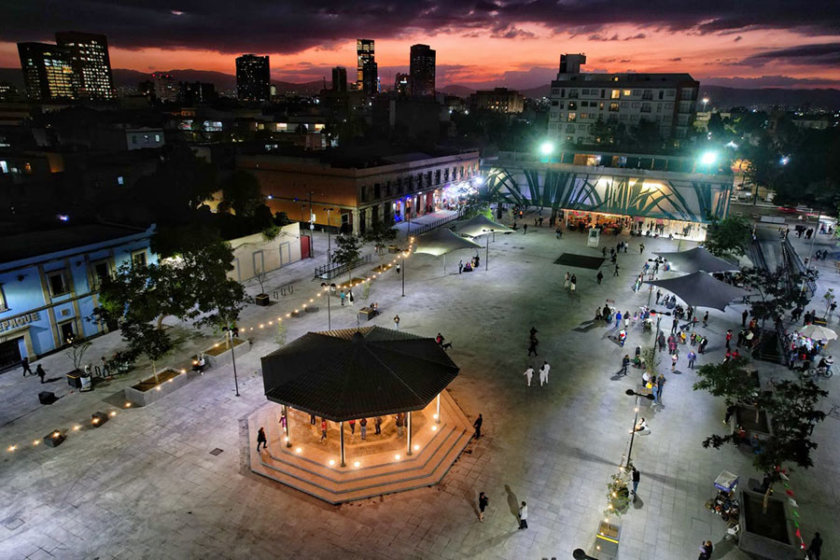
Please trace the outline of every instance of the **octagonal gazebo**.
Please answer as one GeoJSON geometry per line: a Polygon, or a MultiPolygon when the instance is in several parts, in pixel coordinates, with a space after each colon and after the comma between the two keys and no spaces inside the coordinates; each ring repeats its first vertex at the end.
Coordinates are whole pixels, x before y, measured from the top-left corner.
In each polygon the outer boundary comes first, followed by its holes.
{"type": "Polygon", "coordinates": [[[378,327],[361,328],[309,333],[261,359],[266,398],[271,402],[255,410],[248,418],[249,441],[255,441],[258,428],[264,428],[269,442],[268,448],[249,456],[252,471],[332,503],[339,503],[433,485],[441,480],[473,436],[471,423],[445,389],[458,374],[459,368],[433,339],[378,327]],[[351,420],[382,417],[381,429],[360,438],[344,426],[351,420]],[[324,438],[317,422],[317,415],[327,427],[327,432],[340,436],[324,438]]]}

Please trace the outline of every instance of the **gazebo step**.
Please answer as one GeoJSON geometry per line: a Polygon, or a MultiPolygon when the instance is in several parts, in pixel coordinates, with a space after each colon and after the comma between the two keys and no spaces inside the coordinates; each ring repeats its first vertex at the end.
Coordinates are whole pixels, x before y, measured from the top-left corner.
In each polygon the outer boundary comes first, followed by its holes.
{"type": "Polygon", "coordinates": [[[287,467],[285,471],[269,467],[266,463],[258,461],[252,464],[253,471],[330,503],[336,504],[435,485],[441,480],[469,442],[472,434],[462,433],[451,439],[451,444],[440,449],[426,464],[426,468],[408,477],[397,472],[373,478],[359,479],[348,479],[337,483],[323,484],[323,480],[317,482],[310,477],[311,473],[287,467]]]}
{"type": "MultiPolygon", "coordinates": [[[[404,456],[405,448],[391,453],[403,455],[400,461],[395,461],[378,454],[360,458],[362,465],[358,468],[353,466],[357,459],[350,454],[347,459],[347,466],[343,468],[326,464],[329,455],[318,453],[318,447],[308,446],[309,455],[295,453],[294,448],[279,448],[275,443],[270,451],[251,455],[251,471],[292,487],[323,500],[335,504],[434,485],[440,481],[470,441],[473,432],[471,424],[448,394],[441,399],[441,417],[446,421],[436,424],[437,429],[433,435],[424,434],[421,448],[410,456],[404,456]]],[[[255,439],[256,423],[250,422],[251,442],[255,439]]]]}

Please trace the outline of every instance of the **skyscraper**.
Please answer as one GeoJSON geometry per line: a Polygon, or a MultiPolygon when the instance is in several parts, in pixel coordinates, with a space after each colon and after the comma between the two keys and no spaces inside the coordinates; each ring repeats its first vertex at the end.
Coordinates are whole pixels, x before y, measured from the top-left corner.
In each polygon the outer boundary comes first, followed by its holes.
{"type": "Polygon", "coordinates": [[[332,91],[339,93],[346,93],[347,89],[347,73],[345,67],[334,67],[332,70],[332,91]]]}
{"type": "Polygon", "coordinates": [[[430,96],[434,96],[435,92],[435,75],[436,51],[432,49],[427,45],[417,44],[410,47],[410,92],[413,97],[430,96]]]}
{"type": "Polygon", "coordinates": [[[171,74],[160,72],[156,72],[152,74],[152,80],[154,84],[154,95],[157,100],[163,102],[172,102],[176,101],[179,93],[177,83],[175,79],[171,74]]]}
{"type": "Polygon", "coordinates": [[[67,50],[56,45],[42,43],[28,42],[18,44],[18,48],[27,96],[32,101],[46,101],[75,99],[76,93],[74,74],[71,62],[71,55],[67,50]]]}
{"type": "Polygon", "coordinates": [[[78,98],[93,99],[115,99],[115,93],[109,56],[107,40],[106,35],[76,32],[60,32],[55,34],[58,46],[64,48],[69,55],[76,82],[76,94],[78,98]]]}
{"type": "Polygon", "coordinates": [[[239,100],[248,101],[268,101],[270,98],[271,87],[270,82],[270,73],[269,56],[257,56],[253,54],[246,54],[236,58],[237,96],[239,100]]]}
{"type": "Polygon", "coordinates": [[[408,95],[409,91],[409,74],[401,73],[397,73],[395,79],[394,90],[399,96],[403,97],[408,95]]]}
{"type": "Polygon", "coordinates": [[[371,97],[378,93],[378,67],[374,55],[374,40],[366,39],[357,39],[357,75],[356,88],[364,92],[365,95],[371,97]]]}

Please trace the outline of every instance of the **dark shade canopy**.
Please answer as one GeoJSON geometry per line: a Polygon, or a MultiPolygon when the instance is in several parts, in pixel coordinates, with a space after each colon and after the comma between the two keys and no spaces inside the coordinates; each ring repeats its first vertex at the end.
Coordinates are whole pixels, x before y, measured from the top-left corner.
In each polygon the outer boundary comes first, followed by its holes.
{"type": "Polygon", "coordinates": [[[739,265],[715,256],[703,247],[697,247],[689,250],[678,252],[656,252],[655,254],[666,259],[674,265],[680,272],[689,273],[704,271],[710,273],[732,271],[739,270],[739,265]]]}
{"type": "Polygon", "coordinates": [[[500,233],[505,233],[512,232],[515,230],[491,220],[482,214],[479,214],[459,226],[459,234],[471,237],[476,237],[493,232],[500,233]]]}
{"type": "Polygon", "coordinates": [[[651,281],[646,283],[662,288],[671,292],[691,306],[713,308],[723,311],[732,300],[746,296],[751,293],[747,290],[736,287],[716,279],[704,272],[694,272],[694,273],[670,279],[651,281]]]}
{"type": "Polygon", "coordinates": [[[422,235],[417,238],[417,246],[414,252],[429,254],[435,256],[441,256],[460,249],[468,249],[482,248],[482,246],[472,241],[459,236],[446,228],[441,228],[422,235]]]}
{"type": "Polygon", "coordinates": [[[457,376],[459,369],[434,339],[379,327],[358,328],[309,333],[261,359],[265,394],[269,400],[335,421],[343,421],[422,409],[457,376]]]}

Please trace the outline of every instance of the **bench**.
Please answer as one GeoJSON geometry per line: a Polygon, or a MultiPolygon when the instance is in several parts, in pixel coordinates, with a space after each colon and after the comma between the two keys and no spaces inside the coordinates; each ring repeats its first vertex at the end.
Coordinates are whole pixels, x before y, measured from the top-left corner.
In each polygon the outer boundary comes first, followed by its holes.
{"type": "Polygon", "coordinates": [[[360,321],[369,321],[374,317],[380,314],[379,310],[368,307],[363,307],[358,311],[357,316],[360,321]]]}

